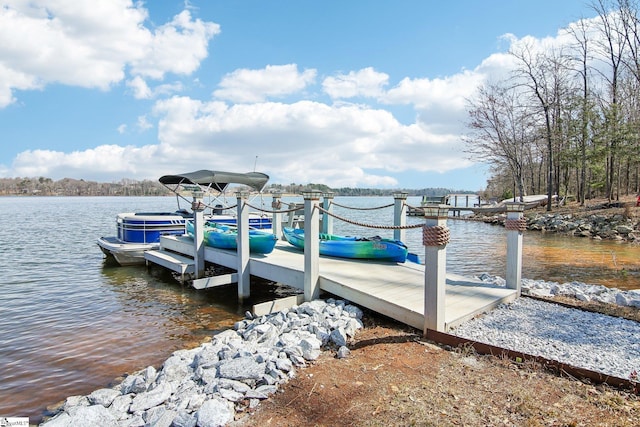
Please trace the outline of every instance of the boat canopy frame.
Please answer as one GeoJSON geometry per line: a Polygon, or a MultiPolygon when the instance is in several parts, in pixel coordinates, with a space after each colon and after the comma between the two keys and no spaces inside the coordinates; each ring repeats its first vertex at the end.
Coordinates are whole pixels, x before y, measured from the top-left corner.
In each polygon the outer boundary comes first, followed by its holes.
{"type": "MultiPolygon", "coordinates": [[[[212,197],[213,201],[224,195],[225,191],[230,185],[235,184],[245,185],[261,193],[269,180],[269,176],[260,172],[252,172],[242,173],[208,170],[203,169],[198,171],[169,175],[164,175],[159,178],[159,182],[176,195],[179,209],[180,211],[180,199],[189,202],[179,191],[181,186],[184,190],[197,191],[202,191],[212,197]],[[213,192],[218,193],[213,196],[213,192]]],[[[211,206],[207,204],[205,205],[213,210],[226,209],[228,208],[222,205],[211,206]]]]}
{"type": "Polygon", "coordinates": [[[158,178],[161,183],[175,193],[180,186],[196,186],[205,191],[213,190],[221,193],[225,191],[230,184],[239,184],[248,186],[259,192],[264,188],[270,177],[262,172],[254,172],[242,173],[206,170],[202,169],[194,172],[190,172],[172,175],[165,175],[158,178]],[[176,187],[171,188],[172,185],[176,187]]]}

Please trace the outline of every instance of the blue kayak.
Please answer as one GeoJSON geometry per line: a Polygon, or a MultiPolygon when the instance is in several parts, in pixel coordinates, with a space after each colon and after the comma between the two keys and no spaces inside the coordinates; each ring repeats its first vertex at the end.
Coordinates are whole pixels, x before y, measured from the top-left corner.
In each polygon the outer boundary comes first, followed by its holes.
{"type": "MultiPolygon", "coordinates": [[[[398,240],[388,239],[377,237],[365,238],[361,237],[343,236],[323,233],[319,233],[319,251],[321,255],[355,259],[372,259],[399,262],[406,262],[408,251],[406,244],[398,240]]],[[[304,230],[285,227],[283,231],[284,236],[287,241],[294,246],[300,249],[304,249],[304,230]]]]}
{"type": "MultiPolygon", "coordinates": [[[[237,228],[233,226],[207,221],[204,226],[204,235],[206,243],[209,246],[221,249],[237,249],[237,228]]],[[[272,252],[277,241],[276,236],[271,233],[253,229],[249,229],[249,244],[250,252],[258,254],[267,254],[272,252]]],[[[188,221],[186,226],[188,235],[193,236],[194,227],[192,221],[188,221]]]]}

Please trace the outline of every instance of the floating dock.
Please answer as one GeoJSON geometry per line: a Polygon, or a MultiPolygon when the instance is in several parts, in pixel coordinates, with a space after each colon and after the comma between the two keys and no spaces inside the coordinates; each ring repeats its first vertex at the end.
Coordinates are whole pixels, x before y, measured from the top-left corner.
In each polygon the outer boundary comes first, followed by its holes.
{"type": "MultiPolygon", "coordinates": [[[[421,330],[425,323],[425,266],[411,262],[395,263],[320,257],[318,282],[321,290],[421,330]]],[[[516,290],[485,283],[479,280],[448,273],[446,277],[444,311],[445,330],[449,330],[463,322],[502,303],[513,301],[518,295],[516,290]]],[[[273,252],[267,255],[250,255],[248,268],[251,275],[300,289],[304,289],[304,254],[286,242],[279,241],[273,252]]],[[[162,236],[160,251],[148,251],[144,257],[149,261],[171,269],[183,275],[194,272],[194,240],[187,236],[162,236]]],[[[238,254],[234,251],[218,249],[206,246],[204,250],[204,258],[206,262],[224,266],[235,270],[238,265],[238,254]]],[[[200,289],[237,282],[237,272],[225,275],[195,279],[192,286],[200,289]]]]}

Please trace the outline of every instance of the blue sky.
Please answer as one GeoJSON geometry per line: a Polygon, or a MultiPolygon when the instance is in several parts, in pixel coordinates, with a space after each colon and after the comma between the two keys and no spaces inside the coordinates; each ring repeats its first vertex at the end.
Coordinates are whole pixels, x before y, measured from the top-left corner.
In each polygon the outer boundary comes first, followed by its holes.
{"type": "Polygon", "coordinates": [[[58,0],[0,0],[0,177],[29,177],[72,178],[116,183],[123,178],[156,180],[160,175],[206,169],[246,172],[255,169],[270,175],[272,183],[322,183],[332,186],[399,188],[447,187],[456,190],[480,190],[486,186],[487,166],[475,163],[463,151],[462,137],[466,132],[466,101],[481,82],[507,74],[510,62],[506,53],[511,43],[527,38],[541,41],[556,38],[569,23],[596,15],[585,1],[457,0],[447,1],[220,1],[202,0],[135,3],[124,0],[73,2],[58,0]]]}

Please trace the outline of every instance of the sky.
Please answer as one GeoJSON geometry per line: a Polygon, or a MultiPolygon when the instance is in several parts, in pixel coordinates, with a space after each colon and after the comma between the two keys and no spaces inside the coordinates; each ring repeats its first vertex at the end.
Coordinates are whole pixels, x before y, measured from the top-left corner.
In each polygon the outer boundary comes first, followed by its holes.
{"type": "Polygon", "coordinates": [[[569,23],[596,15],[587,2],[575,0],[454,0],[441,2],[422,0],[278,0],[209,0],[132,2],[127,0],[0,0],[0,177],[71,178],[114,183],[123,179],[156,180],[161,176],[205,169],[236,172],[262,171],[270,176],[270,184],[325,184],[333,188],[348,187],[420,189],[437,187],[476,191],[486,188],[489,166],[475,161],[465,151],[464,136],[468,134],[468,101],[481,83],[507,74],[513,64],[507,53],[511,44],[525,39],[540,42],[558,37],[569,23]]]}

